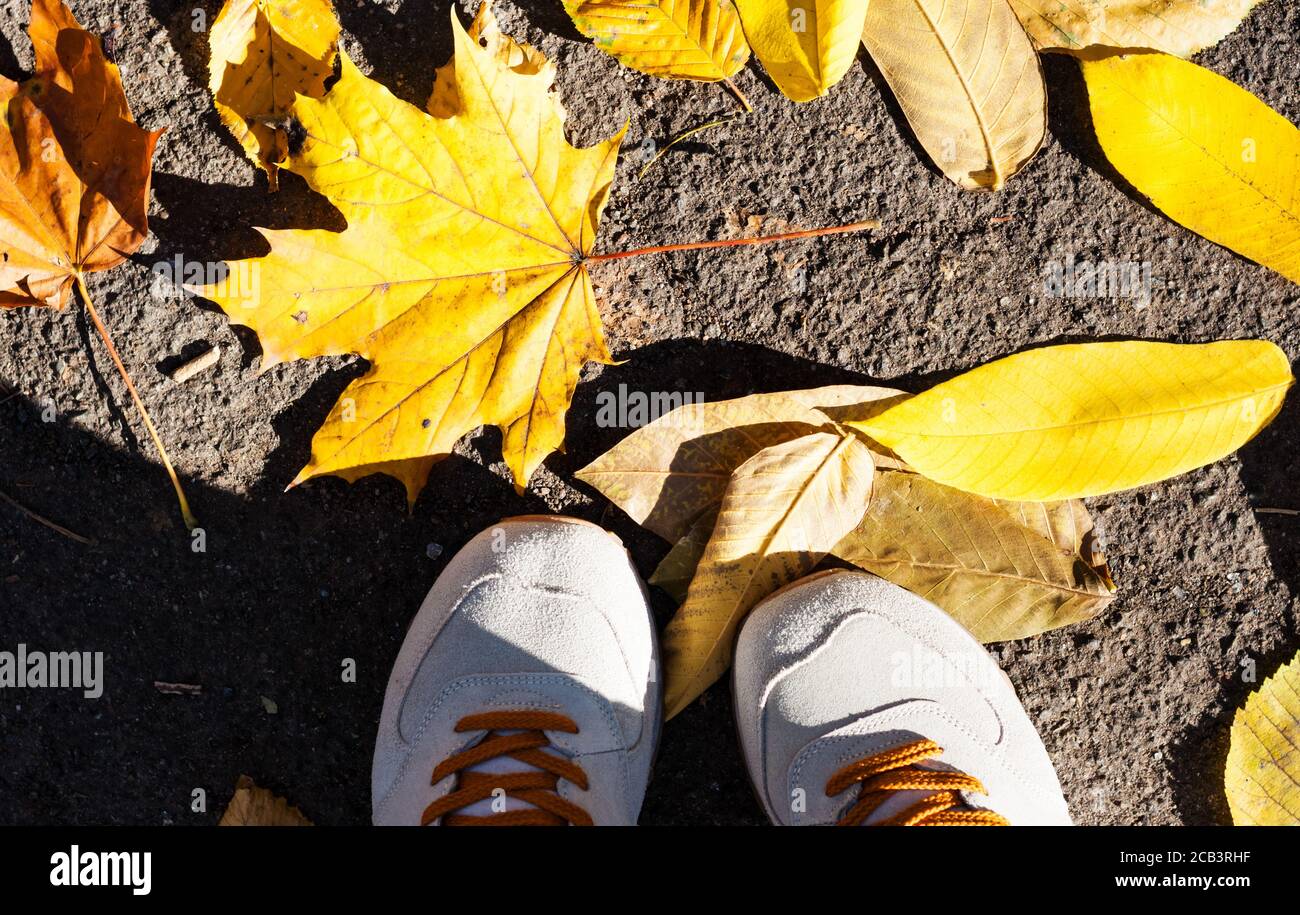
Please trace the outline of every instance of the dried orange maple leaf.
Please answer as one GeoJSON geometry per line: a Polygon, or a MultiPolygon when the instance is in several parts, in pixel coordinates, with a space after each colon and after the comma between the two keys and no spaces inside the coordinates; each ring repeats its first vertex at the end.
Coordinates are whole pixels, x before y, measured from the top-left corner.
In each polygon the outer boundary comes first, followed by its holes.
{"type": "Polygon", "coordinates": [[[35,74],[20,85],[0,76],[0,103],[5,113],[0,145],[0,307],[64,306],[79,275],[113,268],[139,247],[147,234],[146,213],[154,145],[162,131],[144,131],[132,120],[117,67],[105,58],[98,38],[83,30],[67,8],[57,0],[33,0],[30,34],[35,53],[35,74]]]}
{"type": "Polygon", "coordinates": [[[586,361],[611,362],[587,268],[592,261],[712,243],[593,255],[598,219],[610,191],[622,132],[587,149],[574,148],[564,137],[564,110],[552,88],[556,69],[540,53],[503,35],[485,2],[467,33],[453,12],[454,56],[439,72],[426,112],[398,99],[341,55],[341,78],[322,99],[297,97],[290,112],[295,142],[282,166],[300,175],[339,209],[348,223],[344,231],[262,230],[272,250],[264,257],[235,265],[226,281],[198,290],[259,334],[266,367],[295,359],[355,353],[370,361],[370,370],[346,389],[313,440],[311,460],[294,482],[331,474],[351,480],[380,471],[402,479],[413,502],[436,458],[448,454],[459,437],[483,424],[502,428],[504,457],[520,490],[538,465],[564,441],[564,417],[586,361]]]}
{"type": "Polygon", "coordinates": [[[72,289],[77,289],[137,407],[175,489],[185,522],[191,529],[196,526],[177,477],[148,414],[86,289],[84,275],[114,268],[140,247],[147,234],[147,211],[154,146],[162,131],[144,131],[132,119],[117,66],[107,59],[99,39],[82,28],[61,0],[33,0],[29,32],[35,53],[35,75],[20,84],[0,76],[0,244],[0,309],[27,306],[65,307],[72,289]]]}

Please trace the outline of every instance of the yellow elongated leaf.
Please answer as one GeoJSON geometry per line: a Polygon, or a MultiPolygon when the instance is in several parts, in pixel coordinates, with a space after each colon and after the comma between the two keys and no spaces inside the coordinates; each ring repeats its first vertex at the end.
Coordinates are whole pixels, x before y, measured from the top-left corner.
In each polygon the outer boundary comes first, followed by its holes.
{"type": "Polygon", "coordinates": [[[1041,531],[1043,527],[1068,534],[1086,512],[1077,501],[1042,505],[1039,515],[1025,508],[1033,523],[1025,523],[1018,506],[1003,507],[989,499],[947,487],[914,473],[886,472],[877,475],[870,505],[860,524],[832,549],[833,554],[912,591],[940,606],[983,642],[1022,638],[1097,616],[1113,598],[1114,588],[1104,564],[1097,568],[1076,552],[1063,550],[1041,531]]]}
{"type": "Polygon", "coordinates": [[[892,398],[902,393],[892,389],[863,386],[833,386],[811,390],[752,395],[731,400],[686,404],[633,432],[613,448],[578,472],[577,478],[595,487],[638,523],[672,543],[684,536],[703,512],[720,504],[734,470],[763,449],[832,426],[829,417],[816,406],[829,408],[892,398]]]}
{"type": "Polygon", "coordinates": [[[695,574],[716,523],[718,513],[716,508],[711,508],[702,513],[684,536],[677,541],[649,578],[647,582],[664,590],[679,604],[685,601],[689,585],[695,574]]]}
{"type": "Polygon", "coordinates": [[[725,79],[739,71],[749,58],[749,50],[732,0],[564,0],[564,6],[578,29],[599,47],[627,66],[653,76],[710,81],[725,79]]]}
{"type": "Polygon", "coordinates": [[[267,366],[292,359],[354,353],[370,361],[370,369],[347,388],[313,440],[311,460],[294,482],[329,473],[349,478],[397,470],[411,493],[421,485],[431,459],[447,454],[460,436],[486,423],[503,430],[503,454],[518,487],[564,438],[564,416],[585,361],[610,361],[585,263],[611,183],[621,134],[587,149],[575,149],[564,138],[563,110],[551,89],[555,69],[538,53],[501,34],[485,2],[468,34],[453,15],[454,61],[440,70],[429,106],[432,115],[399,100],[342,56],[340,79],[321,100],[298,96],[291,112],[298,140],[285,164],[336,205],[348,223],[344,232],[308,230],[264,231],[272,251],[264,258],[233,264],[230,281],[200,291],[259,334],[267,366]]]}
{"type": "Polygon", "coordinates": [[[1300,657],[1299,653],[1265,682],[1234,715],[1225,774],[1225,790],[1234,825],[1300,826],[1300,657]]]}
{"type": "Polygon", "coordinates": [[[297,807],[292,806],[283,798],[264,788],[258,787],[248,775],[241,775],[237,781],[236,790],[218,825],[223,826],[247,826],[296,827],[313,825],[297,807]]]}
{"type": "Polygon", "coordinates": [[[272,191],[277,187],[277,163],[289,152],[284,120],[298,94],[319,98],[334,67],[340,28],[329,0],[226,0],[210,31],[209,85],[220,117],[245,150],[251,160],[266,170],[272,191]]]}
{"type": "Polygon", "coordinates": [[[1069,3],[1058,0],[1010,0],[1011,5],[1037,48],[1078,52],[1091,47],[1154,49],[1185,58],[1215,44],[1235,29],[1261,0],[1079,0],[1069,3]]]}
{"type": "Polygon", "coordinates": [[[784,94],[795,102],[805,102],[826,94],[845,74],[855,58],[859,39],[868,11],[868,0],[735,0],[749,44],[769,75],[784,94]]]}
{"type": "Polygon", "coordinates": [[[1300,282],[1300,139],[1298,128],[1248,92],[1205,68],[1170,56],[1157,54],[1140,54],[1082,61],[1096,135],[1111,165],[1170,219],[1215,242],[1276,271],[1294,282],[1300,282]]]}
{"type": "Polygon", "coordinates": [[[1026,33],[1004,0],[871,0],[862,40],[895,95],[920,144],[946,176],[964,188],[996,190],[1029,161],[1042,145],[1046,129],[1046,93],[1038,57],[1026,33]]]}
{"type": "Polygon", "coordinates": [[[734,471],[726,490],[717,520],[684,601],[662,636],[665,665],[665,717],[673,717],[722,675],[730,663],[734,637],[744,616],[763,598],[810,571],[861,518],[870,497],[874,467],[869,449],[858,437],[825,432],[814,433],[762,449],[734,471]]]}
{"type": "Polygon", "coordinates": [[[1193,345],[1125,341],[1047,347],[1013,355],[977,368],[864,420],[848,422],[897,452],[910,466],[934,480],[970,492],[1001,499],[1050,501],[1091,496],[1155,482],[1218,460],[1244,444],[1275,416],[1293,379],[1286,354],[1267,341],[1232,341],[1193,345]]]}

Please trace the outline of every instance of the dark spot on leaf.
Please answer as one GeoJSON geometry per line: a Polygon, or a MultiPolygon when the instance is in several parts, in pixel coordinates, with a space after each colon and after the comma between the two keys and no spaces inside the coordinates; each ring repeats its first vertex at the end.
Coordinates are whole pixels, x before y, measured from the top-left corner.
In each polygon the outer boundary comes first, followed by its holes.
{"type": "Polygon", "coordinates": [[[297,323],[305,325],[308,320],[308,315],[306,311],[299,311],[292,316],[297,323]]]}
{"type": "Polygon", "coordinates": [[[307,133],[305,129],[296,118],[291,118],[286,127],[286,131],[288,143],[288,151],[291,156],[296,156],[300,154],[307,137],[307,133]]]}
{"type": "Polygon", "coordinates": [[[431,420],[427,418],[422,421],[422,428],[428,429],[431,425],[431,420]]]}

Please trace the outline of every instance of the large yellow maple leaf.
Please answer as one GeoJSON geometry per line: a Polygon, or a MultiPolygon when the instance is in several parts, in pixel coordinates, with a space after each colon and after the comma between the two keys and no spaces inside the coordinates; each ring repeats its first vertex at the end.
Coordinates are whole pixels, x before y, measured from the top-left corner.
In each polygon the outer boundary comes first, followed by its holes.
{"type": "Polygon", "coordinates": [[[341,78],[322,99],[298,96],[290,112],[290,153],[283,165],[333,202],[347,221],[345,231],[262,230],[272,249],[267,256],[233,266],[227,281],[200,290],[261,338],[265,367],[294,359],[354,353],[370,361],[369,371],[347,388],[313,440],[311,460],[294,482],[326,474],[352,479],[382,471],[402,479],[412,501],[422,487],[430,465],[468,431],[488,423],[503,431],[503,455],[520,489],[543,459],[563,443],[564,416],[585,361],[611,362],[585,263],[611,183],[622,132],[585,150],[568,145],[563,131],[564,111],[552,89],[555,68],[536,51],[501,34],[486,2],[467,33],[453,14],[454,56],[439,72],[427,112],[398,99],[341,55],[341,78]]]}

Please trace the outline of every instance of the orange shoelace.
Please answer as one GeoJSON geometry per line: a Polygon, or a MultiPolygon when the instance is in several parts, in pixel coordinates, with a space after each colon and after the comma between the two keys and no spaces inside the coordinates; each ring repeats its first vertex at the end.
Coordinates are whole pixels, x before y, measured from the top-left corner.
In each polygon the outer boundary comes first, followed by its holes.
{"type": "Polygon", "coordinates": [[[482,730],[489,732],[482,741],[443,760],[433,771],[431,784],[453,775],[457,776],[452,792],[428,805],[422,816],[422,825],[428,825],[441,817],[443,826],[510,826],[593,825],[592,819],[583,809],[557,793],[558,780],[562,778],[586,791],[589,782],[581,767],[569,760],[541,750],[551,744],[545,730],[574,734],[580,732],[574,721],[562,715],[538,711],[502,711],[465,716],[454,727],[457,733],[482,730]],[[484,816],[459,814],[455,812],[494,795],[497,789],[534,807],[484,816]],[[489,773],[465,771],[490,759],[507,756],[536,769],[512,773],[489,773]]]}
{"type": "Polygon", "coordinates": [[[960,791],[987,793],[979,780],[962,772],[919,767],[918,763],[942,754],[943,750],[932,741],[923,739],[864,758],[837,771],[827,782],[826,795],[831,798],[861,783],[859,798],[836,825],[856,826],[861,824],[898,790],[922,790],[931,792],[903,810],[871,825],[1010,826],[1006,819],[993,811],[966,806],[960,791]]]}

